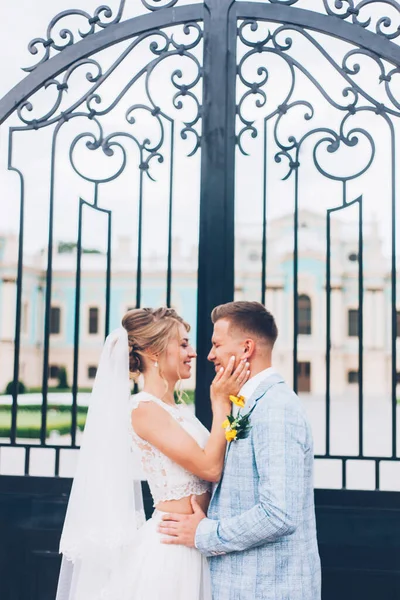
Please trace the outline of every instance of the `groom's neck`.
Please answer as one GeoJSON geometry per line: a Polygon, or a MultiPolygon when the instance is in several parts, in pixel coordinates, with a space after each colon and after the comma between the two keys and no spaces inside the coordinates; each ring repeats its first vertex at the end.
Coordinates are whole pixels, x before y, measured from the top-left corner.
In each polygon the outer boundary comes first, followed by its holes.
{"type": "Polygon", "coordinates": [[[250,366],[250,378],[254,377],[254,376],[268,368],[272,366],[271,356],[267,356],[269,357],[261,357],[257,359],[251,361],[250,366]]]}

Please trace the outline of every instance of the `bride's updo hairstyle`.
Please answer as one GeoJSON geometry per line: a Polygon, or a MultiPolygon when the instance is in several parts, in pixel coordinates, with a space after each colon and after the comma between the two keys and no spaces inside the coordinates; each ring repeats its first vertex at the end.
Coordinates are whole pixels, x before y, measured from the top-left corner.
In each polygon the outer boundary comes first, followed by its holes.
{"type": "MultiPolygon", "coordinates": [[[[135,381],[145,370],[145,366],[143,356],[147,354],[152,354],[161,357],[172,339],[178,337],[179,329],[179,325],[183,324],[188,333],[190,330],[190,325],[181,318],[173,308],[162,307],[157,309],[147,308],[132,309],[125,314],[122,320],[122,325],[126,330],[128,334],[129,352],[129,367],[131,376],[135,381]]],[[[161,363],[159,368],[162,369],[161,363]]]]}

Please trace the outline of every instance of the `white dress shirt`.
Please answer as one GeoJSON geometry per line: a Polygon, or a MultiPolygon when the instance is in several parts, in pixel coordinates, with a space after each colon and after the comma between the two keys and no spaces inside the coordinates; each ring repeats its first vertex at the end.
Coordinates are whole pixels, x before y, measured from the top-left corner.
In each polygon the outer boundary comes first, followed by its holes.
{"type": "MultiPolygon", "coordinates": [[[[256,390],[258,386],[263,380],[272,375],[276,373],[275,369],[272,367],[268,367],[270,368],[265,369],[252,377],[244,384],[240,391],[238,395],[244,397],[247,402],[251,396],[256,390]]],[[[239,410],[239,406],[233,405],[232,411],[232,415],[236,418],[239,410]]]]}

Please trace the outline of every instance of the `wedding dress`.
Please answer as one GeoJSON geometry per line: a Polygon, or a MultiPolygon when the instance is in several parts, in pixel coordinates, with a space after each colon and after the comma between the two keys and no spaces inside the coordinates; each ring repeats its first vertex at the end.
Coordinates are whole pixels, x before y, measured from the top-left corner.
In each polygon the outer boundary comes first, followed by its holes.
{"type": "MultiPolygon", "coordinates": [[[[138,532],[138,542],[129,562],[130,581],[129,586],[131,593],[128,600],[211,600],[211,589],[209,567],[206,559],[197,549],[174,545],[167,545],[160,542],[162,535],[158,533],[157,527],[163,513],[156,508],[152,516],[138,532]]],[[[194,494],[199,495],[210,490],[211,485],[179,466],[153,446],[141,439],[131,428],[132,449],[139,454],[144,472],[148,481],[154,505],[166,500],[177,500],[194,494]]],[[[186,405],[180,404],[172,406],[149,394],[142,392],[132,397],[132,410],[136,409],[141,402],[154,402],[168,412],[196,441],[203,449],[208,439],[209,433],[186,405]]]]}

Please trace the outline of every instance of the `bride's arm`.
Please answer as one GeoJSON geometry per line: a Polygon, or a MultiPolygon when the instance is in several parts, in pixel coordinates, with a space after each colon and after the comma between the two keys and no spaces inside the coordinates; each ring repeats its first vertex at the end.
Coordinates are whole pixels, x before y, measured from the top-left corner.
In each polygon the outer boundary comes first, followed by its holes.
{"type": "Polygon", "coordinates": [[[191,437],[167,411],[153,402],[142,402],[132,413],[132,425],[137,435],[160,450],[164,454],[190,472],[207,481],[214,482],[219,481],[222,471],[226,444],[225,433],[221,425],[231,410],[229,394],[237,394],[249,375],[246,364],[242,361],[232,374],[234,360],[230,364],[224,373],[219,372],[216,377],[211,388],[211,399],[213,418],[210,436],[204,449],[191,437]]]}

